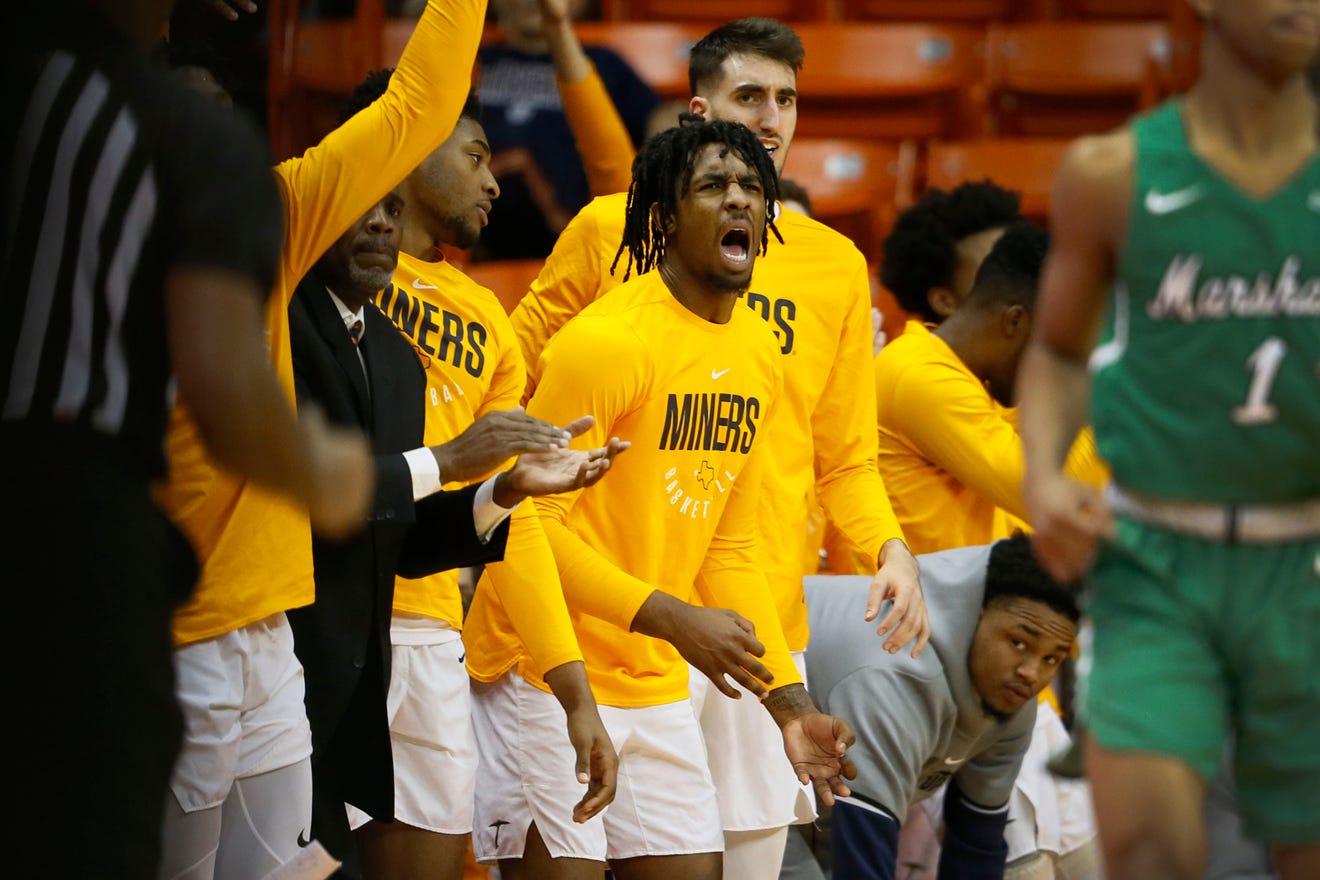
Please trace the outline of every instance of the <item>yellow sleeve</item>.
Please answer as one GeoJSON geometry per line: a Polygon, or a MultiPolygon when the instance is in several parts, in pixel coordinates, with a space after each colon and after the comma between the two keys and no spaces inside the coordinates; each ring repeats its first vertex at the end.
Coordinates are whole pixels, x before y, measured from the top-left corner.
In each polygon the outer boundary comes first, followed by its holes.
{"type": "Polygon", "coordinates": [[[819,503],[842,539],[869,560],[870,572],[874,573],[882,545],[890,539],[904,537],[878,469],[876,400],[869,281],[864,259],[856,252],[849,305],[835,359],[811,420],[817,474],[816,491],[819,503]]]}
{"type": "Polygon", "coordinates": [[[499,598],[518,637],[527,650],[533,665],[543,674],[565,663],[583,659],[569,615],[554,556],[534,504],[524,502],[511,516],[504,561],[486,565],[487,582],[483,585],[492,589],[499,598]]]}
{"type": "MultiPolygon", "coordinates": [[[[650,355],[629,329],[608,318],[586,316],[567,325],[546,351],[543,360],[545,379],[528,405],[528,414],[555,424],[565,424],[587,413],[595,417],[594,425],[572,443],[577,448],[595,448],[607,443],[617,419],[628,411],[645,386],[650,355]]],[[[593,548],[567,525],[570,514],[583,489],[536,499],[536,506],[559,571],[560,579],[566,599],[575,612],[589,614],[628,631],[639,608],[657,588],[625,572],[593,548]]]]}
{"type": "MultiPolygon", "coordinates": [[[[1000,508],[1020,518],[1026,518],[1021,489],[1024,465],[1021,441],[1015,429],[977,380],[951,363],[925,360],[909,365],[895,383],[892,410],[895,430],[926,458],[1000,508]]],[[[886,366],[877,359],[877,370],[886,366]]]]}
{"type": "MultiPolygon", "coordinates": [[[[534,503],[524,503],[512,514],[504,561],[486,565],[487,585],[497,595],[518,637],[530,655],[532,663],[542,675],[565,663],[583,659],[566,605],[555,560],[534,503]]],[[[500,330],[504,342],[488,396],[477,415],[517,407],[525,382],[525,372],[509,327],[503,326],[500,330]]]]}
{"type": "Polygon", "coordinates": [[[291,296],[296,282],[353,223],[405,177],[452,133],[468,93],[472,70],[486,12],[486,0],[430,0],[404,50],[385,94],[299,157],[285,161],[275,169],[283,193],[286,216],[285,266],[292,277],[287,293],[291,296]]]}
{"type": "Polygon", "coordinates": [[[591,196],[600,196],[627,190],[631,182],[631,167],[635,152],[630,135],[593,64],[590,72],[585,79],[575,83],[558,82],[564,112],[575,139],[587,175],[591,196]]]}
{"type": "Polygon", "coordinates": [[[598,297],[602,283],[598,250],[601,235],[597,221],[599,207],[594,200],[575,216],[560,234],[541,271],[510,316],[523,356],[528,375],[523,400],[529,400],[539,383],[541,371],[540,357],[551,337],[574,316],[598,297]]]}
{"type": "Polygon", "coordinates": [[[789,652],[778,613],[756,551],[756,523],[757,505],[768,447],[763,442],[757,444],[733,487],[728,503],[717,526],[697,577],[695,587],[704,606],[733,609],[754,623],[756,636],[767,650],[761,660],[774,678],[773,687],[802,683],[801,678],[789,652]]]}

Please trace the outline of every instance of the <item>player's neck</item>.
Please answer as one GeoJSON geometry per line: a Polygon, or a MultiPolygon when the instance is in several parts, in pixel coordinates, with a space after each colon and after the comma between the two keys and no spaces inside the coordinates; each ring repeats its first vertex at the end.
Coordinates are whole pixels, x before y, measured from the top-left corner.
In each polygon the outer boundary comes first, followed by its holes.
{"type": "Polygon", "coordinates": [[[657,269],[674,298],[690,312],[711,323],[724,324],[730,320],[739,297],[743,291],[718,288],[706,282],[669,260],[663,260],[657,269]]]}
{"type": "Polygon", "coordinates": [[[1316,127],[1316,105],[1304,72],[1274,78],[1247,66],[1219,40],[1207,40],[1204,46],[1200,78],[1187,97],[1187,108],[1197,134],[1214,140],[1244,157],[1263,160],[1294,153],[1300,144],[1314,143],[1316,127]]]}
{"type": "Polygon", "coordinates": [[[944,320],[932,333],[943,341],[966,367],[982,381],[988,377],[987,356],[980,341],[986,332],[972,318],[970,314],[960,310],[944,320]]]}
{"type": "Polygon", "coordinates": [[[435,262],[441,246],[444,242],[439,238],[429,233],[422,224],[405,221],[401,227],[400,242],[400,253],[409,255],[417,259],[427,262],[435,262]]]}

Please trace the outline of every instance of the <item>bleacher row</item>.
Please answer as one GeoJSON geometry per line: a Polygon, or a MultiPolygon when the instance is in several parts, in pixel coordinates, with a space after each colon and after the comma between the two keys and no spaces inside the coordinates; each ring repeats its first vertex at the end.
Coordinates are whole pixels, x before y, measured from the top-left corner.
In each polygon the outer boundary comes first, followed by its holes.
{"type": "MultiPolygon", "coordinates": [[[[707,0],[603,0],[602,19],[577,24],[582,42],[614,48],[666,99],[687,99],[687,51],[714,23],[754,12],[792,21],[806,48],[797,130],[784,173],[807,188],[817,217],[852,238],[874,266],[893,218],[928,186],[946,187],[988,177],[1023,194],[1024,213],[1043,222],[1048,216],[1051,177],[1069,138],[1109,128],[1186,85],[1194,59],[1195,21],[1183,0],[759,0],[754,4],[707,0]]],[[[290,155],[317,140],[330,125],[330,111],[368,69],[394,63],[413,27],[413,20],[385,18],[381,0],[360,0],[354,20],[300,21],[294,0],[272,2],[270,96],[272,141],[277,156],[290,155]]],[[[535,266],[487,267],[469,266],[507,300],[522,295],[517,285],[535,266]]],[[[492,24],[485,38],[500,38],[492,24]]]]}

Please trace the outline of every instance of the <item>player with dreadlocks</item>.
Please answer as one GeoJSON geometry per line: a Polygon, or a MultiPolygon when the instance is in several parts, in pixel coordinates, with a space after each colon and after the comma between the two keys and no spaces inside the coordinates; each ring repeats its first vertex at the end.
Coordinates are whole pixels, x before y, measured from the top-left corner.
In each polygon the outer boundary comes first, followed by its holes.
{"type": "MultiPolygon", "coordinates": [[[[729,129],[740,124],[717,121],[705,124],[701,117],[682,113],[681,126],[662,133],[667,139],[667,151],[647,153],[648,163],[641,154],[633,162],[633,180],[627,195],[624,235],[611,267],[613,273],[624,253],[629,254],[622,280],[628,280],[633,265],[641,275],[656,267],[664,256],[664,232],[659,216],[651,211],[650,204],[659,204],[662,215],[674,215],[678,196],[678,180],[690,181],[696,156],[695,148],[706,143],[723,142],[729,129]],[[677,151],[686,156],[683,167],[677,169],[671,160],[677,151]],[[691,132],[685,136],[674,132],[691,132]]],[[[783,239],[773,223],[774,204],[778,197],[779,180],[767,153],[762,149],[737,156],[750,167],[755,168],[760,179],[766,182],[767,223],[761,237],[758,255],[765,255],[769,235],[771,231],[782,245],[783,239]]],[[[726,144],[724,149],[737,149],[726,144]]]]}
{"type": "MultiPolygon", "coordinates": [[[[729,697],[739,696],[726,675],[764,701],[802,784],[813,779],[826,803],[848,790],[842,779],[853,771],[844,754],[853,737],[846,723],[817,711],[790,656],[769,587],[755,555],[756,513],[766,446],[762,439],[783,386],[779,347],[766,322],[739,304],[766,238],[767,216],[776,195],[774,170],[758,140],[740,123],[705,123],[668,131],[648,142],[635,161],[624,242],[631,263],[652,268],[593,303],[560,331],[541,357],[542,379],[527,412],[545,420],[567,411],[592,412],[597,422],[576,442],[597,443],[596,436],[629,438],[633,450],[613,465],[623,471],[587,492],[546,496],[536,506],[554,555],[600,713],[620,756],[615,807],[583,825],[568,821],[581,790],[569,771],[572,753],[558,704],[526,666],[473,686],[474,723],[480,750],[474,840],[478,859],[498,862],[505,879],[598,877],[606,861],[620,878],[662,875],[718,880],[722,872],[723,831],[701,732],[689,700],[689,662],[729,697]]],[[[492,638],[473,638],[468,649],[501,650],[492,638]]]]}

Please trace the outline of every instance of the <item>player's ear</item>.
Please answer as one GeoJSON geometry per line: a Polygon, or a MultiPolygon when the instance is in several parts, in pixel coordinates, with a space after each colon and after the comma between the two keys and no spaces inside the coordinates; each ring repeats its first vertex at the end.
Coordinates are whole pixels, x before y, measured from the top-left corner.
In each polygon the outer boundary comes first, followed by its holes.
{"type": "Polygon", "coordinates": [[[653,228],[658,225],[664,232],[668,236],[674,232],[676,225],[675,219],[671,216],[667,216],[663,211],[659,203],[651,204],[650,211],[650,224],[653,228]]]}
{"type": "Polygon", "coordinates": [[[943,318],[947,318],[955,312],[961,303],[951,290],[941,286],[930,288],[928,295],[928,302],[934,312],[943,318]]]}
{"type": "Polygon", "coordinates": [[[1017,338],[1030,334],[1031,324],[1031,312],[1019,304],[1014,304],[1003,310],[1001,318],[1001,327],[1005,336],[1009,338],[1017,338]]]}
{"type": "Polygon", "coordinates": [[[690,100],[688,107],[688,112],[692,114],[700,116],[709,120],[709,103],[704,97],[698,96],[693,96],[690,100]]]}

